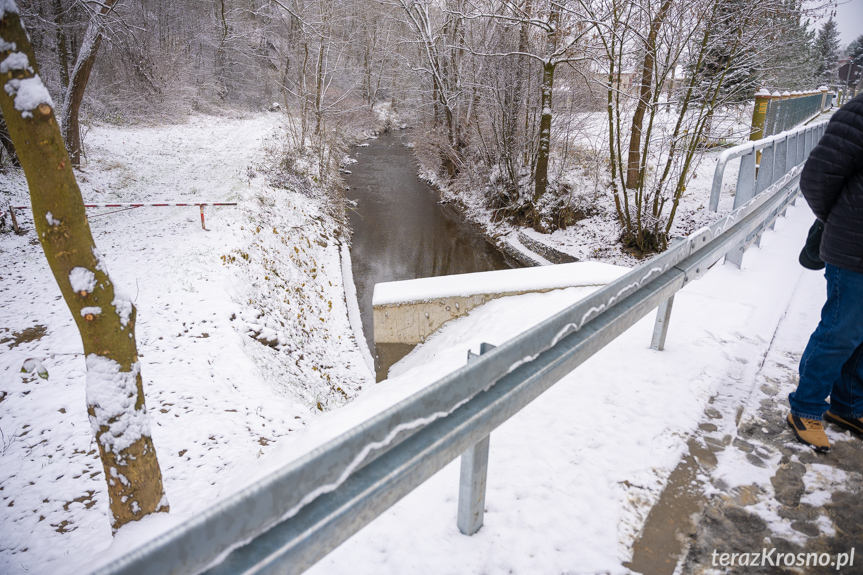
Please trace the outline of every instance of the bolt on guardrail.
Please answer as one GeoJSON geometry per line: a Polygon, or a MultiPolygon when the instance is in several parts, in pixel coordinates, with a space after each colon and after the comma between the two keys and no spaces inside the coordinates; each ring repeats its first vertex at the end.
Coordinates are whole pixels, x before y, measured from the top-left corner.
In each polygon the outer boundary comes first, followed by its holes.
{"type": "MultiPolygon", "coordinates": [[[[485,346],[464,366],[390,408],[225,500],[95,572],[99,575],[160,575],[186,573],[231,574],[301,573],[456,458],[463,456],[458,521],[459,530],[470,535],[482,525],[489,434],[651,311],[660,307],[657,319],[662,321],[652,340],[664,346],[673,295],[739,246],[745,247],[775,221],[798,195],[799,165],[783,164],[781,173],[774,168],[770,185],[715,223],[671,243],[668,250],[546,320],[497,347],[485,346]]],[[[724,152],[724,161],[757,151],[753,142],[724,152]]]]}

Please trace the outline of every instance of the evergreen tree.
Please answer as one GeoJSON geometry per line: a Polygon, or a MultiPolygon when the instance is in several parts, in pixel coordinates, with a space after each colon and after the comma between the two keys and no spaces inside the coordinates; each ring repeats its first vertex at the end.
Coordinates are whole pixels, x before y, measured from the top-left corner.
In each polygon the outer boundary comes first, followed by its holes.
{"type": "Polygon", "coordinates": [[[804,18],[803,0],[784,0],[774,17],[767,40],[769,44],[768,68],[766,72],[765,84],[781,90],[801,90],[812,89],[818,85],[817,72],[818,61],[815,45],[815,32],[809,29],[809,20],[804,18]]]}
{"type": "Polygon", "coordinates": [[[758,89],[763,65],[756,59],[747,57],[739,48],[741,36],[750,25],[745,16],[745,0],[729,0],[715,3],[716,8],[707,26],[706,34],[710,37],[703,55],[692,54],[695,60],[689,67],[696,88],[695,101],[709,101],[714,99],[714,88],[718,83],[721,87],[717,96],[726,103],[746,101],[758,89]]]}
{"type": "Polygon", "coordinates": [[[851,58],[853,63],[859,66],[863,66],[863,34],[861,34],[846,47],[846,55],[851,58]]]}
{"type": "MultiPolygon", "coordinates": [[[[863,68],[863,33],[847,46],[845,51],[846,56],[850,58],[852,63],[859,68],[863,68]]],[[[858,73],[857,77],[856,92],[858,94],[863,92],[863,73],[858,73]]]]}
{"type": "Polygon", "coordinates": [[[837,80],[837,75],[838,61],[840,57],[840,45],[838,28],[835,20],[831,17],[828,21],[824,23],[818,33],[815,44],[815,50],[818,63],[817,66],[817,78],[820,83],[828,85],[835,84],[837,80]]]}

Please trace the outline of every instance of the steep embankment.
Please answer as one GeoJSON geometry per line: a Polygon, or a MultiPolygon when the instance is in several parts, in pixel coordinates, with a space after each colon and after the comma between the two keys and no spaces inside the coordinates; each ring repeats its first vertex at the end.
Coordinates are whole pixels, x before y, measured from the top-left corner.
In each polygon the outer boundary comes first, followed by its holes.
{"type": "MultiPolygon", "coordinates": [[[[274,147],[282,115],[268,114],[242,119],[195,117],[184,125],[128,128],[96,127],[87,136],[88,161],[78,176],[86,203],[173,200],[239,202],[237,207],[205,208],[208,232],[202,231],[197,208],[88,209],[93,234],[115,282],[132,295],[138,309],[137,340],[154,438],[174,522],[206,508],[217,498],[236,490],[279,440],[302,427],[320,412],[346,403],[373,379],[355,341],[348,321],[341,269],[339,225],[314,189],[297,178],[289,189],[274,189],[256,170],[268,161],[266,149],[274,147]]],[[[80,340],[43,255],[28,213],[19,211],[26,235],[0,234],[0,465],[0,573],[83,572],[97,553],[111,543],[105,484],[85,409],[84,364],[80,340]],[[38,358],[48,371],[47,380],[20,371],[27,358],[38,358]]],[[[20,172],[1,176],[3,198],[15,205],[29,204],[26,184],[20,172]]]]}

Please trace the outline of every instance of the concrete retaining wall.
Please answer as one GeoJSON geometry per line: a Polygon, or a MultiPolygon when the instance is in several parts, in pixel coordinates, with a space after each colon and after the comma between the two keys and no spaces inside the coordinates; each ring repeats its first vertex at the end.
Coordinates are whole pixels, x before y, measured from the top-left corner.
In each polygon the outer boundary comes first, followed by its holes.
{"type": "Polygon", "coordinates": [[[573,263],[579,261],[577,257],[570,255],[527,235],[523,231],[519,230],[517,236],[519,240],[524,246],[532,251],[537,253],[547,260],[554,264],[573,263]]]}
{"type": "Polygon", "coordinates": [[[627,272],[628,268],[593,262],[578,262],[567,264],[419,279],[376,284],[373,299],[373,319],[376,354],[375,365],[379,381],[385,378],[390,367],[447,322],[462,316],[487,302],[501,297],[544,292],[572,287],[599,286],[607,284],[627,272]]]}

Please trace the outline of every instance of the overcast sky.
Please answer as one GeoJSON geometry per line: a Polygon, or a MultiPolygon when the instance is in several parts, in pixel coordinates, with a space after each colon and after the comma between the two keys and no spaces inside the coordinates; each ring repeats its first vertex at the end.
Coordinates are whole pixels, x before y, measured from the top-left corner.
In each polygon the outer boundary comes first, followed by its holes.
{"type": "Polygon", "coordinates": [[[836,18],[840,35],[841,45],[844,47],[852,41],[859,35],[863,34],[863,0],[849,0],[843,3],[841,0],[837,10],[837,14],[836,18]]]}

